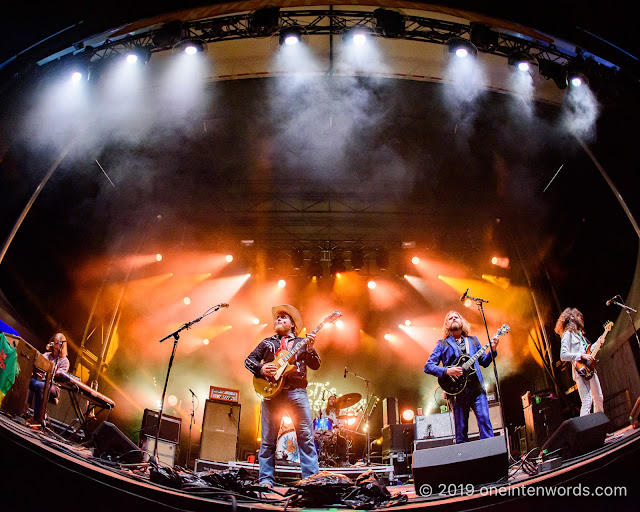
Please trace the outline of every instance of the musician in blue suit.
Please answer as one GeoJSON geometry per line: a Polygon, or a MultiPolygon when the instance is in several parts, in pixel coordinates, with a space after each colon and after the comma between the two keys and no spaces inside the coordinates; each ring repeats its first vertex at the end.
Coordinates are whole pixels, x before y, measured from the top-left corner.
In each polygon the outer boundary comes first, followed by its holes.
{"type": "MultiPolygon", "coordinates": [[[[439,340],[433,352],[424,367],[425,373],[433,375],[439,378],[445,375],[460,376],[464,373],[462,368],[453,366],[462,354],[472,356],[482,347],[476,336],[469,336],[470,328],[468,321],[455,311],[451,311],[446,315],[443,327],[443,333],[444,339],[439,340]]],[[[490,419],[487,398],[480,366],[487,367],[492,363],[491,353],[485,352],[475,363],[476,373],[470,376],[463,391],[456,395],[448,395],[448,399],[452,402],[455,421],[456,443],[468,442],[468,425],[469,411],[473,410],[477,420],[481,439],[493,437],[493,430],[490,419]]],[[[496,349],[499,341],[497,337],[492,340],[491,347],[494,358],[497,354],[496,349]]]]}

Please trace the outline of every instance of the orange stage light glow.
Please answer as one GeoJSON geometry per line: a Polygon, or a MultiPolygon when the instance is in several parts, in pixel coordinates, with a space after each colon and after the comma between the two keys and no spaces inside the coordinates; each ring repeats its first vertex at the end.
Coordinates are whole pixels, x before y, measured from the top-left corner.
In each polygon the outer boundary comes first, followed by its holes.
{"type": "Polygon", "coordinates": [[[414,419],[415,415],[414,411],[410,409],[407,409],[402,412],[402,419],[406,422],[412,422],[414,419]]]}

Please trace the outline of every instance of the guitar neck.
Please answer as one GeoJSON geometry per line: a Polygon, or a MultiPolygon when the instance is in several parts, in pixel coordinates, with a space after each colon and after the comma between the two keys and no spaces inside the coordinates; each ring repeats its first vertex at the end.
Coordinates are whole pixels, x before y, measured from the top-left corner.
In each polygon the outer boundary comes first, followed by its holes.
{"type": "Polygon", "coordinates": [[[471,367],[482,355],[489,346],[493,340],[493,338],[490,340],[479,350],[465,363],[464,364],[468,366],[466,367],[471,367]]]}
{"type": "MultiPolygon", "coordinates": [[[[289,351],[287,359],[289,359],[294,356],[300,351],[304,348],[306,347],[306,342],[308,341],[308,337],[305,337],[302,343],[300,343],[294,347],[289,351]]],[[[324,326],[324,322],[323,322],[317,326],[310,334],[314,335],[324,326]]]]}
{"type": "Polygon", "coordinates": [[[595,342],[593,350],[592,349],[591,354],[595,359],[595,357],[603,344],[606,335],[606,331],[605,333],[599,337],[597,341],[595,342]]]}

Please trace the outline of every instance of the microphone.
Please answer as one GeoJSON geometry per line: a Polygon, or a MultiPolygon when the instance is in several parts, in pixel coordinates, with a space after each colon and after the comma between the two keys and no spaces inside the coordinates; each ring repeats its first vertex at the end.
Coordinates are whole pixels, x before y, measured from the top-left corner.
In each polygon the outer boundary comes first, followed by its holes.
{"type": "Polygon", "coordinates": [[[606,306],[610,306],[612,302],[615,302],[615,299],[619,297],[619,295],[616,295],[610,299],[605,302],[606,306]]]}
{"type": "Polygon", "coordinates": [[[347,368],[345,365],[344,372],[344,378],[346,378],[347,374],[347,368]]]}
{"type": "Polygon", "coordinates": [[[221,302],[220,307],[228,308],[229,306],[229,304],[227,303],[222,303],[221,302]]]}
{"type": "Polygon", "coordinates": [[[460,301],[463,302],[466,300],[468,293],[470,288],[467,288],[466,290],[460,298],[460,301]]]}
{"type": "Polygon", "coordinates": [[[196,396],[196,394],[189,388],[190,393],[194,396],[196,396]]]}

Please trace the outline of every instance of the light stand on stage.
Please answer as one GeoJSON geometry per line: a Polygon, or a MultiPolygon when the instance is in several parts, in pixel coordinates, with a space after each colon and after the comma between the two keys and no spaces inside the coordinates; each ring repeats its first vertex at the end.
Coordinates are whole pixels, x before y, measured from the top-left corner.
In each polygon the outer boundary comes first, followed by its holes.
{"type": "Polygon", "coordinates": [[[159,340],[160,343],[173,336],[174,340],[173,347],[169,362],[162,395],[157,427],[155,438],[154,452],[153,457],[153,463],[156,463],[157,459],[158,446],[160,429],[162,418],[164,403],[167,387],[172,365],[175,355],[180,332],[191,327],[194,324],[198,322],[208,315],[219,310],[221,307],[229,307],[229,304],[223,303],[215,306],[206,311],[203,315],[196,319],[182,325],[179,329],[159,340]]]}

